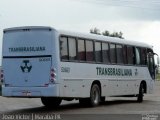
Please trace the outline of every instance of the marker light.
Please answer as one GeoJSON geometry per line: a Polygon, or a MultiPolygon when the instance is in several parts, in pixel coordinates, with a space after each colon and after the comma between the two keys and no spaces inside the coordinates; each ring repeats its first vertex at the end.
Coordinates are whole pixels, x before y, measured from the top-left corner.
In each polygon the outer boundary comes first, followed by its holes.
{"type": "Polygon", "coordinates": [[[0,72],[0,80],[2,84],[4,81],[4,71],[2,69],[0,72]]]}
{"type": "Polygon", "coordinates": [[[50,82],[53,83],[56,81],[56,72],[55,74],[56,70],[53,68],[51,68],[50,77],[50,82]]]}

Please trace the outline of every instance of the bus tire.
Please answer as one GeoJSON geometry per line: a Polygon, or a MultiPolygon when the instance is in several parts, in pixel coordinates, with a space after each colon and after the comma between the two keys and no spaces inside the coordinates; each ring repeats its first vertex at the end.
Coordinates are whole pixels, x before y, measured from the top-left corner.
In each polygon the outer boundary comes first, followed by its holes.
{"type": "Polygon", "coordinates": [[[100,92],[100,88],[97,84],[93,84],[90,91],[90,97],[88,98],[80,98],[79,101],[80,105],[90,107],[94,107],[99,105],[100,104],[100,100],[101,96],[100,98],[101,93],[100,92]]]}
{"type": "Polygon", "coordinates": [[[100,87],[96,84],[93,84],[91,88],[89,101],[89,105],[92,107],[98,106],[100,102],[101,95],[100,91],[100,87]]]}
{"type": "Polygon", "coordinates": [[[59,106],[62,100],[63,99],[52,97],[42,97],[41,100],[42,104],[46,107],[51,108],[51,107],[55,108],[59,106]]]}
{"type": "Polygon", "coordinates": [[[141,103],[142,101],[143,103],[144,90],[144,86],[141,82],[139,89],[139,93],[137,97],[137,102],[141,103]]]}

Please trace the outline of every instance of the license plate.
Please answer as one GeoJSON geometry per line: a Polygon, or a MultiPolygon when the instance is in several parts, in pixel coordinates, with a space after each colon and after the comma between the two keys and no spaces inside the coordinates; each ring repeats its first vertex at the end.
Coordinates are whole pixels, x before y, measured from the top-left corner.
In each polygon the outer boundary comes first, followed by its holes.
{"type": "Polygon", "coordinates": [[[31,96],[31,92],[27,91],[24,91],[22,92],[23,96],[31,96]]]}

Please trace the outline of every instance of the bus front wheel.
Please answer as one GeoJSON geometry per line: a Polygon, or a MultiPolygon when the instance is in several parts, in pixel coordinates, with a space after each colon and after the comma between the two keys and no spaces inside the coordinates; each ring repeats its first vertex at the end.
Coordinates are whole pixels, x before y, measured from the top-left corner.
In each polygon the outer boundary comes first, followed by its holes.
{"type": "Polygon", "coordinates": [[[52,97],[42,97],[41,100],[42,104],[47,107],[51,108],[52,106],[54,108],[59,106],[62,100],[63,99],[52,97]]]}
{"type": "Polygon", "coordinates": [[[137,97],[137,102],[141,103],[142,101],[143,103],[144,90],[144,86],[141,82],[139,89],[139,93],[137,97]]]}

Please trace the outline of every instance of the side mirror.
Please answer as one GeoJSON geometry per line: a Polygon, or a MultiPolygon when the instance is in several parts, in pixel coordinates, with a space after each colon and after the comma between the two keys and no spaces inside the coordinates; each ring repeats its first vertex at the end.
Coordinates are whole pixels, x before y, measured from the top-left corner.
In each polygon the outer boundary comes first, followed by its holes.
{"type": "Polygon", "coordinates": [[[159,68],[160,61],[159,56],[157,53],[155,53],[153,54],[157,56],[157,60],[156,63],[159,68]]]}
{"type": "Polygon", "coordinates": [[[160,67],[159,63],[160,65],[160,61],[159,56],[157,56],[157,60],[156,71],[157,75],[160,71],[158,70],[160,70],[159,67],[160,67]]]}

